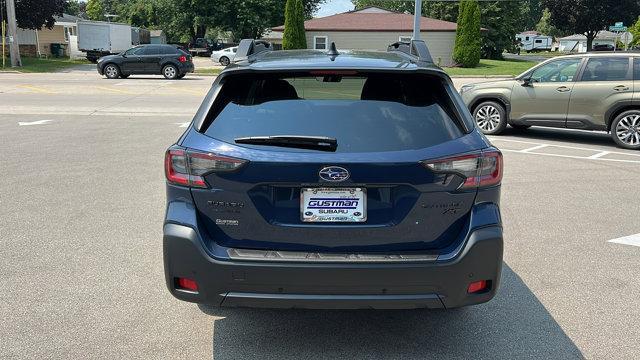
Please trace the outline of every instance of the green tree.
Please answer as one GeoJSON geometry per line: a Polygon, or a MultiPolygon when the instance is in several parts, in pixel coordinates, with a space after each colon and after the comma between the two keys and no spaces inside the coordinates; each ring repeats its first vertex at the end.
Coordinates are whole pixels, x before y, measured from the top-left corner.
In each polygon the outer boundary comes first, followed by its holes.
{"type": "Polygon", "coordinates": [[[294,49],[305,49],[307,48],[304,24],[304,17],[302,0],[287,0],[285,8],[285,27],[283,35],[283,49],[287,50],[294,49]]]}
{"type": "Polygon", "coordinates": [[[541,4],[541,0],[529,0],[527,1],[523,1],[521,6],[522,18],[521,25],[517,32],[530,30],[534,29],[539,22],[543,15],[543,11],[544,9],[541,4]]]}
{"type": "Polygon", "coordinates": [[[78,16],[80,12],[80,4],[78,0],[67,0],[64,6],[64,13],[75,16],[78,16]]]}
{"type": "Polygon", "coordinates": [[[556,27],[551,23],[551,14],[549,10],[545,8],[543,12],[542,16],[535,28],[535,30],[542,34],[554,37],[555,38],[564,36],[565,34],[556,27]]]}
{"type": "Polygon", "coordinates": [[[104,18],[105,10],[104,5],[102,0],[88,0],[86,8],[86,12],[89,19],[97,21],[106,19],[104,18]]]}
{"type": "Polygon", "coordinates": [[[640,17],[638,17],[638,18],[633,25],[629,27],[628,31],[633,35],[633,39],[629,46],[637,46],[640,42],[640,17]]]}
{"type": "Polygon", "coordinates": [[[453,60],[463,67],[476,67],[479,62],[481,54],[481,47],[482,43],[480,21],[480,8],[477,0],[468,0],[460,3],[455,44],[453,54],[453,60]]]}
{"type": "Polygon", "coordinates": [[[511,50],[515,45],[515,35],[519,32],[526,29],[522,28],[523,20],[522,8],[521,3],[514,1],[488,1],[482,3],[481,10],[482,21],[481,26],[487,30],[483,32],[483,37],[482,54],[484,58],[495,59],[502,59],[502,55],[505,50],[511,50]]]}
{"type": "MultiPolygon", "coordinates": [[[[15,0],[15,9],[17,25],[21,28],[36,29],[41,29],[42,27],[53,28],[55,21],[54,16],[60,16],[63,12],[66,0],[15,0]]],[[[0,0],[0,10],[3,19],[7,19],[6,8],[3,3],[5,2],[0,0]]]]}
{"type": "Polygon", "coordinates": [[[592,50],[593,41],[599,32],[608,26],[620,21],[627,23],[634,22],[640,10],[640,2],[637,0],[574,0],[570,1],[562,0],[543,0],[543,6],[546,6],[550,12],[550,22],[561,31],[569,33],[577,33],[584,34],[587,38],[587,49],[592,50]]]}
{"type": "MultiPolygon", "coordinates": [[[[448,21],[456,22],[458,14],[458,3],[450,1],[423,1],[422,10],[422,16],[448,21]]],[[[415,4],[411,1],[383,0],[353,0],[352,3],[359,9],[370,6],[374,6],[393,11],[402,13],[406,12],[414,14],[415,9],[415,4]]]]}

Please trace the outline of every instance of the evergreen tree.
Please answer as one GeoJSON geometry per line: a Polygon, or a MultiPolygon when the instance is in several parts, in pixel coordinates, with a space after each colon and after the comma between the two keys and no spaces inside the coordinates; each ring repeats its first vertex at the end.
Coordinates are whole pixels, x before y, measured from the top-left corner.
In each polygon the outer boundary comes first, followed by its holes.
{"type": "Polygon", "coordinates": [[[460,2],[455,44],[453,54],[453,60],[463,67],[476,67],[479,63],[481,52],[482,40],[480,28],[480,8],[477,0],[465,0],[460,2]]]}
{"type": "Polygon", "coordinates": [[[304,8],[302,0],[287,0],[285,7],[285,19],[283,39],[283,49],[287,50],[294,49],[307,49],[305,30],[304,27],[304,8]]]}

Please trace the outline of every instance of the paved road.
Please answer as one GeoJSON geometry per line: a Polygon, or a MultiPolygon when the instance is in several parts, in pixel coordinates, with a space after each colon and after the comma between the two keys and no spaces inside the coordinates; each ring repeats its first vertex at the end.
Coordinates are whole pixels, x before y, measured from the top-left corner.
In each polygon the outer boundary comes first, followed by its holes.
{"type": "Polygon", "coordinates": [[[258,358],[262,359],[337,358],[478,358],[631,359],[640,357],[640,283],[640,247],[607,242],[616,238],[640,233],[639,153],[616,149],[605,134],[531,128],[491,139],[506,154],[502,204],[506,239],[503,278],[498,296],[488,304],[452,311],[286,311],[203,308],[173,299],[164,288],[161,247],[161,228],[164,206],[163,150],[180,136],[214,78],[192,77],[172,82],[156,77],[109,81],[91,72],[74,71],[63,74],[0,74],[0,142],[4,151],[0,163],[4,182],[0,186],[0,288],[0,353],[2,358],[258,358]]]}

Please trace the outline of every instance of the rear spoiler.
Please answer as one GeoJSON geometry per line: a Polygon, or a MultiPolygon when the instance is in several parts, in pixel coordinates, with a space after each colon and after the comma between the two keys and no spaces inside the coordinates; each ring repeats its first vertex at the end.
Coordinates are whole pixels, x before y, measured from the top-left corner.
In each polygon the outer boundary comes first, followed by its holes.
{"type": "Polygon", "coordinates": [[[250,62],[254,61],[257,55],[263,52],[272,51],[273,47],[271,43],[263,40],[246,39],[242,39],[239,44],[234,60],[236,62],[246,61],[250,62]]]}
{"type": "Polygon", "coordinates": [[[389,45],[387,49],[388,52],[397,52],[402,53],[418,61],[429,63],[434,63],[428,48],[424,40],[412,40],[409,42],[396,42],[389,45]]]}

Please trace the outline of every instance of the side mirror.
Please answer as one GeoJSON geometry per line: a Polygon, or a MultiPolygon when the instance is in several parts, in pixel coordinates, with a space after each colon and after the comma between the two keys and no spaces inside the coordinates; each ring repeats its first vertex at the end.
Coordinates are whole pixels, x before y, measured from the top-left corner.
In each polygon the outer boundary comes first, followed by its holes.
{"type": "Polygon", "coordinates": [[[123,58],[126,58],[127,56],[124,52],[122,55],[123,58]]]}
{"type": "Polygon", "coordinates": [[[531,87],[533,82],[534,81],[530,78],[525,78],[523,79],[522,80],[522,84],[520,84],[524,87],[531,87]]]}

